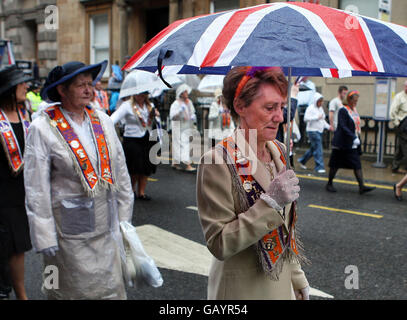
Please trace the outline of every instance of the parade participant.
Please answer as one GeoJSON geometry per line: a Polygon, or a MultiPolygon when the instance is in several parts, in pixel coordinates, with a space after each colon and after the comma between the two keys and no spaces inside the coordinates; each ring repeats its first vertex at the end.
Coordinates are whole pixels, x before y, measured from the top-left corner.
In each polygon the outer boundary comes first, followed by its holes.
{"type": "Polygon", "coordinates": [[[95,85],[95,98],[98,102],[102,109],[105,113],[109,113],[109,101],[108,97],[107,92],[103,90],[102,85],[100,81],[97,81],[95,85]]]}
{"type": "Polygon", "coordinates": [[[43,253],[44,263],[44,280],[49,272],[47,267],[52,266],[58,270],[58,286],[47,286],[44,281],[43,290],[49,299],[126,299],[126,295],[122,272],[121,257],[122,240],[118,222],[131,220],[133,207],[133,193],[122,147],[110,118],[105,114],[89,107],[93,87],[92,82],[98,75],[106,62],[86,66],[83,62],[72,61],[52,69],[48,76],[48,84],[43,93],[52,101],[61,103],[48,107],[32,122],[27,139],[24,172],[26,195],[26,206],[30,224],[31,238],[35,251],[43,253]]]}
{"type": "Polygon", "coordinates": [[[364,184],[360,159],[361,149],[360,135],[361,131],[360,126],[360,117],[357,111],[356,107],[359,97],[359,92],[353,90],[348,93],[344,107],[339,110],[338,115],[338,122],[336,131],[335,131],[332,143],[332,151],[329,162],[329,167],[330,167],[328,184],[326,186],[326,190],[330,192],[334,192],[338,191],[333,186],[333,180],[339,168],[349,169],[353,169],[354,173],[359,185],[359,193],[362,194],[374,190],[374,187],[367,187],[364,184]]]}
{"type": "Polygon", "coordinates": [[[223,104],[222,90],[219,88],[214,91],[215,100],[211,105],[209,111],[208,118],[209,124],[208,133],[208,137],[211,141],[212,147],[224,138],[231,135],[235,128],[233,120],[230,114],[230,110],[223,104]]]}
{"type": "MultiPolygon", "coordinates": [[[[26,300],[27,296],[24,285],[24,253],[32,248],[30,239],[29,226],[25,206],[25,196],[23,171],[24,163],[25,141],[29,125],[28,113],[23,107],[26,97],[28,76],[24,75],[23,71],[14,66],[10,66],[0,72],[0,139],[1,143],[0,152],[0,228],[2,236],[2,247],[0,267],[3,278],[11,277],[11,282],[17,299],[26,300]],[[9,269],[9,276],[5,275],[4,269],[9,269]]],[[[0,288],[5,286],[1,282],[0,288]]]]}
{"type": "Polygon", "coordinates": [[[404,86],[404,90],[398,93],[394,98],[391,105],[390,112],[390,117],[394,124],[396,128],[396,135],[397,139],[396,150],[392,164],[392,173],[399,173],[399,168],[402,162],[406,163],[407,157],[407,81],[405,81],[404,86]]]}
{"type": "Polygon", "coordinates": [[[33,113],[37,111],[38,110],[38,106],[41,104],[42,100],[40,93],[41,87],[41,83],[38,81],[34,81],[31,86],[30,89],[31,90],[27,93],[26,98],[30,101],[31,105],[31,112],[33,113]]]}
{"type": "Polygon", "coordinates": [[[191,92],[191,88],[185,84],[181,84],[176,91],[176,99],[172,104],[170,108],[170,116],[172,132],[172,142],[173,140],[172,148],[173,168],[181,170],[184,168],[177,164],[182,164],[185,166],[184,170],[191,172],[197,170],[191,165],[190,146],[190,132],[189,130],[193,128],[196,121],[195,109],[192,102],[189,98],[189,93],[191,92]]]}
{"type": "Polygon", "coordinates": [[[348,88],[345,86],[340,86],[338,90],[338,96],[331,100],[329,104],[329,119],[330,127],[331,131],[335,131],[337,127],[338,117],[338,113],[339,109],[343,107],[343,101],[345,98],[348,92],[348,88]]]}
{"type": "Polygon", "coordinates": [[[304,116],[304,121],[307,123],[306,130],[311,145],[309,149],[298,161],[303,169],[308,169],[305,165],[310,158],[314,156],[315,166],[315,171],[319,173],[326,173],[325,169],[323,157],[322,136],[324,129],[330,129],[330,125],[325,121],[325,113],[322,106],[323,102],[323,96],[317,92],[314,96],[314,103],[310,106],[307,109],[304,116]]]}
{"type": "Polygon", "coordinates": [[[122,103],[118,110],[114,112],[111,118],[114,124],[124,120],[123,146],[125,154],[127,167],[130,174],[134,193],[137,191],[137,198],[141,200],[151,200],[151,197],[145,193],[148,177],[152,174],[156,172],[156,166],[150,161],[149,154],[151,148],[157,141],[150,141],[151,132],[156,117],[160,116],[159,112],[149,100],[148,95],[147,86],[156,80],[154,75],[145,71],[135,70],[128,74],[123,83],[120,95],[120,99],[130,97],[130,99],[122,103]]]}
{"type": "Polygon", "coordinates": [[[283,109],[286,104],[288,83],[280,68],[235,67],[226,76],[224,80],[223,96],[234,117],[239,118],[239,126],[232,136],[223,140],[202,157],[198,168],[197,183],[197,197],[198,211],[207,246],[213,257],[208,280],[208,299],[308,299],[309,285],[300,264],[302,257],[295,227],[297,218],[293,203],[299,196],[299,181],[293,170],[286,170],[287,157],[284,145],[275,139],[279,125],[283,120],[283,109]],[[257,139],[252,139],[250,128],[257,134],[257,139]]]}

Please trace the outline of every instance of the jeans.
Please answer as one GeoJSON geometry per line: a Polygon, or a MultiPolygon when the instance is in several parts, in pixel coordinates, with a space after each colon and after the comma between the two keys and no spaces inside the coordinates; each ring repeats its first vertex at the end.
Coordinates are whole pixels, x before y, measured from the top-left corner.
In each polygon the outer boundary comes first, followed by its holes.
{"type": "Polygon", "coordinates": [[[314,157],[315,165],[315,169],[316,171],[320,170],[325,169],[324,165],[322,147],[322,133],[321,133],[314,131],[308,131],[307,134],[311,144],[310,148],[299,160],[304,166],[308,160],[312,157],[314,157]]]}

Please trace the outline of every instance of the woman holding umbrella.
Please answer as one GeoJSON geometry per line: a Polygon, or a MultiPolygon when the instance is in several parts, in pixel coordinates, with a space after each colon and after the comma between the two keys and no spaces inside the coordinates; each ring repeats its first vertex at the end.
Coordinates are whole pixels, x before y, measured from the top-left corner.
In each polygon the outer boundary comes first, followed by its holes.
{"type": "Polygon", "coordinates": [[[225,77],[223,95],[234,117],[239,118],[239,127],[231,137],[226,138],[203,156],[199,164],[197,180],[197,199],[199,215],[208,248],[213,255],[208,284],[208,299],[309,299],[309,285],[300,264],[302,258],[297,234],[295,230],[296,215],[293,203],[299,196],[298,180],[293,170],[286,170],[287,157],[284,145],[275,140],[279,125],[283,120],[283,110],[287,100],[288,83],[281,70],[277,68],[235,67],[225,77]]]}
{"type": "Polygon", "coordinates": [[[0,72],[0,167],[0,228],[2,247],[0,254],[0,268],[4,268],[5,263],[9,265],[11,280],[17,299],[27,300],[24,284],[24,253],[32,248],[28,220],[25,207],[25,196],[23,171],[24,163],[25,140],[28,131],[29,121],[28,113],[24,108],[24,102],[26,98],[28,77],[15,66],[10,66],[0,72]]]}
{"type": "Polygon", "coordinates": [[[158,111],[148,99],[149,91],[155,89],[158,83],[154,75],[145,71],[135,70],[128,74],[123,83],[120,95],[120,99],[130,97],[130,99],[122,103],[118,110],[113,113],[111,117],[114,124],[118,123],[119,121],[124,120],[123,146],[125,154],[127,166],[131,179],[134,193],[136,193],[136,187],[138,199],[143,200],[151,200],[151,197],[146,194],[145,191],[147,185],[148,177],[152,174],[156,172],[156,165],[152,163],[149,158],[149,154],[151,147],[156,143],[149,140],[155,118],[160,116],[158,111]]]}
{"type": "Polygon", "coordinates": [[[339,109],[337,128],[334,134],[332,145],[332,151],[329,162],[330,171],[329,172],[329,179],[325,189],[330,192],[336,192],[337,190],[333,186],[333,180],[339,168],[349,169],[353,169],[356,178],[359,184],[359,193],[362,194],[369,192],[375,189],[375,187],[368,187],[364,185],[360,159],[361,149],[360,135],[361,131],[360,126],[360,118],[356,108],[360,92],[353,90],[348,93],[344,107],[339,109]]]}

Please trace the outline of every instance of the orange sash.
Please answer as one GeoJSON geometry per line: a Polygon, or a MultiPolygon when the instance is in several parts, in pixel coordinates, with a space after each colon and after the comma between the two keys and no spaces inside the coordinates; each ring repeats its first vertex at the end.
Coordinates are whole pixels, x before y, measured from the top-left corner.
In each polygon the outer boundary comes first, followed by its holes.
{"type": "MultiPolygon", "coordinates": [[[[14,176],[18,175],[23,168],[24,163],[22,154],[17,140],[15,134],[9,121],[5,113],[0,109],[0,139],[4,149],[11,171],[14,176]]],[[[18,115],[22,124],[23,124],[24,137],[25,139],[28,133],[28,128],[30,124],[28,120],[26,120],[25,115],[26,111],[19,105],[17,108],[18,115]]]]}
{"type": "Polygon", "coordinates": [[[100,120],[95,110],[89,107],[85,107],[85,111],[90,118],[94,137],[96,141],[100,171],[100,177],[96,172],[87,154],[78,137],[64,116],[59,106],[55,105],[48,108],[44,111],[48,116],[50,120],[50,125],[57,130],[66,143],[69,150],[76,160],[75,164],[80,170],[84,187],[87,191],[94,192],[99,182],[105,183],[107,186],[112,185],[113,187],[114,183],[112,176],[111,164],[109,150],[100,120]]]}

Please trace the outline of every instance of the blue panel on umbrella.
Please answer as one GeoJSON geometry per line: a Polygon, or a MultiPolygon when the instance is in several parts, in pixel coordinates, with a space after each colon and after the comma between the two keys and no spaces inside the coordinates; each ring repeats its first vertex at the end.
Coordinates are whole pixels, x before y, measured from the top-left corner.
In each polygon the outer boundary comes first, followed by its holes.
{"type": "Polygon", "coordinates": [[[336,68],[318,34],[305,17],[296,11],[290,8],[283,8],[270,13],[263,18],[253,31],[230,65],[249,65],[257,65],[286,66],[288,67],[293,66],[309,68],[336,68]]]}
{"type": "Polygon", "coordinates": [[[403,39],[401,38],[389,28],[382,24],[369,19],[364,19],[372,35],[374,40],[380,57],[382,61],[385,72],[395,74],[402,74],[407,75],[407,46],[403,39]]]}
{"type": "Polygon", "coordinates": [[[189,23],[184,27],[181,28],[173,34],[161,45],[150,53],[139,66],[157,66],[157,59],[161,48],[173,51],[173,54],[168,58],[164,60],[163,65],[182,65],[186,64],[193,52],[195,46],[207,28],[221,13],[199,18],[189,23]]]}

